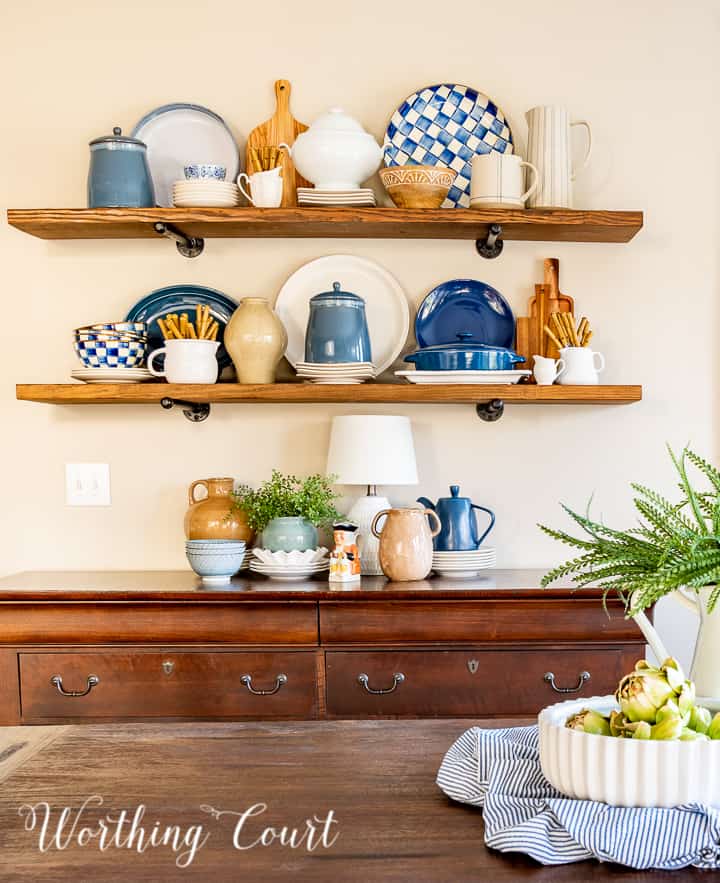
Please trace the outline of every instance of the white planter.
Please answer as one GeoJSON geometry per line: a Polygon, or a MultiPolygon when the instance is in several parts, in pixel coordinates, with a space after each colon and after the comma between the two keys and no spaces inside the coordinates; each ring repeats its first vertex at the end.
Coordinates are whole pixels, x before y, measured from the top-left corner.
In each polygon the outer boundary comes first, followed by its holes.
{"type": "Polygon", "coordinates": [[[720,741],[661,741],[628,739],[594,735],[566,728],[565,723],[570,716],[587,708],[606,714],[619,706],[611,695],[563,702],[544,709],[539,716],[539,749],[543,774],[556,789],[569,797],[599,801],[615,806],[670,807],[695,802],[720,807],[720,741]]]}

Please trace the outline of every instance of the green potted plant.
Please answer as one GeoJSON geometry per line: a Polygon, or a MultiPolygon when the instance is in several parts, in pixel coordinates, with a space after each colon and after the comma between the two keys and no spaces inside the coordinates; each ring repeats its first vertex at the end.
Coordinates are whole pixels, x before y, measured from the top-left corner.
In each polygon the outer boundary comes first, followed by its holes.
{"type": "Polygon", "coordinates": [[[260,541],[262,547],[274,551],[302,551],[316,548],[318,544],[318,527],[328,525],[341,517],[333,504],[339,495],[332,489],[333,476],[313,475],[301,479],[293,475],[285,475],[274,469],[271,478],[255,490],[243,485],[234,492],[234,506],[245,511],[249,526],[261,534],[260,541]]]}
{"type": "Polygon", "coordinates": [[[720,644],[720,612],[716,610],[720,594],[720,471],[686,447],[678,458],[670,449],[672,461],[678,474],[680,495],[675,503],[641,484],[630,484],[635,493],[634,504],[639,516],[638,525],[623,532],[589,518],[579,514],[564,506],[565,511],[584,532],[584,536],[576,537],[566,532],[539,525],[547,535],[578,550],[580,554],[548,572],[541,582],[545,586],[560,578],[571,578],[578,587],[594,584],[604,589],[604,596],[613,591],[624,601],[627,615],[636,619],[656,655],[668,656],[659,637],[643,612],[664,596],[673,595],[700,616],[701,622],[691,676],[701,697],[720,697],[720,667],[717,648],[720,644]],[[687,473],[691,466],[705,486],[698,488],[687,473]]]}

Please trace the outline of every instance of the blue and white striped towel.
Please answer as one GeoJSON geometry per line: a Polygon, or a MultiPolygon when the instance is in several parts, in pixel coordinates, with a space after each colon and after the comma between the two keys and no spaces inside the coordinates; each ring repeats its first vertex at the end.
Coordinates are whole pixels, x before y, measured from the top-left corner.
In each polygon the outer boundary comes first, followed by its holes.
{"type": "Polygon", "coordinates": [[[720,809],[696,804],[667,809],[611,807],[603,803],[567,798],[553,788],[542,774],[538,748],[538,727],[532,726],[497,730],[469,729],[453,745],[447,753],[438,772],[437,784],[451,799],[483,808],[486,846],[505,852],[523,852],[546,865],[567,863],[594,858],[640,869],[676,869],[692,866],[705,869],[720,869],[720,809]]]}

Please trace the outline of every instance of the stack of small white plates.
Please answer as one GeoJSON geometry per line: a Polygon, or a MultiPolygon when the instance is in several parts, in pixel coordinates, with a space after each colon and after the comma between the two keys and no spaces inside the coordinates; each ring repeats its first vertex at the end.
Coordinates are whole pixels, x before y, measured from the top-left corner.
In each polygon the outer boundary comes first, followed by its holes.
{"type": "Polygon", "coordinates": [[[496,560],[496,553],[494,548],[482,548],[477,550],[461,551],[434,551],[432,568],[438,576],[459,579],[471,579],[477,576],[481,570],[495,566],[496,560]]]}
{"type": "Polygon", "coordinates": [[[243,559],[242,563],[239,569],[240,571],[248,569],[250,562],[253,558],[253,549],[246,549],[243,559]]]}
{"type": "Polygon", "coordinates": [[[249,565],[251,571],[265,575],[274,580],[286,581],[301,580],[322,572],[327,572],[329,568],[328,548],[323,547],[309,550],[288,552],[280,551],[272,552],[266,549],[252,549],[252,558],[249,565]]]}
{"type": "Polygon", "coordinates": [[[203,178],[177,181],[173,184],[172,191],[173,205],[179,207],[233,207],[239,205],[239,189],[235,183],[203,178]]]}
{"type": "Polygon", "coordinates": [[[327,206],[344,205],[375,207],[376,203],[374,192],[369,188],[360,188],[352,190],[339,191],[321,190],[314,188],[297,187],[297,193],[298,205],[323,205],[327,206]]]}
{"type": "Polygon", "coordinates": [[[368,362],[334,363],[328,364],[297,362],[296,367],[297,376],[316,384],[359,384],[376,376],[376,371],[372,363],[368,362]]]}
{"type": "Polygon", "coordinates": [[[88,383],[135,383],[153,380],[153,375],[145,368],[137,368],[107,367],[105,368],[88,368],[74,369],[71,373],[72,378],[88,383]]]}

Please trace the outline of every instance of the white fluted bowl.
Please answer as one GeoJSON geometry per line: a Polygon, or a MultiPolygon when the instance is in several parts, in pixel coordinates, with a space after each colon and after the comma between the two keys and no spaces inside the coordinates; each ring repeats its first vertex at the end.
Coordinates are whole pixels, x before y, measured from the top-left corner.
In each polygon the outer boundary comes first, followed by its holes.
{"type": "Polygon", "coordinates": [[[691,742],[638,740],[593,735],[565,728],[567,718],[587,708],[606,714],[619,707],[611,695],[563,702],[545,708],[539,715],[539,743],[541,767],[544,775],[556,789],[569,797],[599,801],[616,806],[655,807],[669,807],[692,803],[720,806],[720,740],[691,742]]]}

